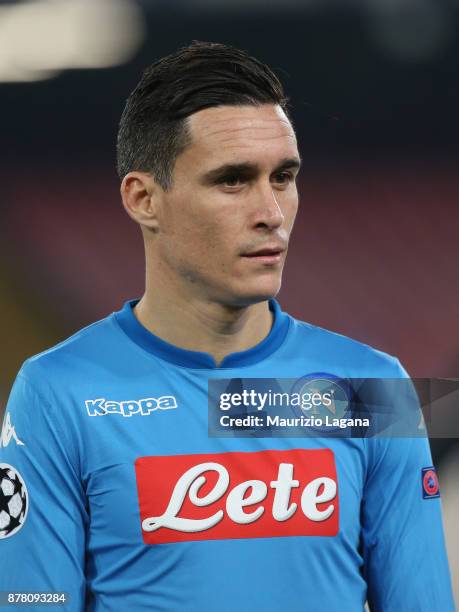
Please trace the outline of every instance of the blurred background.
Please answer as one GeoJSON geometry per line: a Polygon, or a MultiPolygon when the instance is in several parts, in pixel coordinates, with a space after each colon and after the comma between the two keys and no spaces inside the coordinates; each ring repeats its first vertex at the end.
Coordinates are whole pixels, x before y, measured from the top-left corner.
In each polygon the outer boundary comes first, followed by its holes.
{"type": "MultiPolygon", "coordinates": [[[[0,416],[16,373],[24,359],[60,341],[77,329],[117,309],[127,300],[141,295],[143,287],[143,248],[139,231],[122,210],[115,168],[116,128],[126,99],[147,65],[195,39],[228,43],[243,48],[270,65],[279,75],[290,99],[304,165],[299,180],[301,206],[279,299],[284,309],[296,317],[358,339],[399,357],[413,377],[459,377],[459,0],[195,0],[39,0],[24,2],[0,1],[0,137],[2,156],[0,167],[0,305],[2,349],[0,353],[0,416]]],[[[459,505],[459,453],[457,439],[432,439],[433,458],[439,468],[450,558],[459,602],[459,525],[455,519],[459,505]]]]}

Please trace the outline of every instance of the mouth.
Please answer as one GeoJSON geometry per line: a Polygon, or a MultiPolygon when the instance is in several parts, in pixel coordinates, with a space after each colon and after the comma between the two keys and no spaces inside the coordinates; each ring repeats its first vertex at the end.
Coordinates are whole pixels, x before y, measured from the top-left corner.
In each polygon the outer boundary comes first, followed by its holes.
{"type": "Polygon", "coordinates": [[[242,257],[249,260],[263,264],[269,265],[273,265],[280,262],[286,249],[280,246],[275,246],[271,247],[266,247],[250,253],[242,254],[242,257]]]}

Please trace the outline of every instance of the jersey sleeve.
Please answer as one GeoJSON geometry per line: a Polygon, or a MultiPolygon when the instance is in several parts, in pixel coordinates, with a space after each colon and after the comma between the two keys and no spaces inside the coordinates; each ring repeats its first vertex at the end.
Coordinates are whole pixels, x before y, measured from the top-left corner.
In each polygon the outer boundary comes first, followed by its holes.
{"type": "MultiPolygon", "coordinates": [[[[362,505],[362,532],[364,563],[364,572],[368,587],[368,601],[372,612],[396,612],[400,610],[422,612],[455,611],[443,529],[438,482],[433,464],[427,436],[417,437],[374,437],[366,440],[368,455],[368,466],[362,505]]],[[[405,401],[416,402],[420,416],[420,409],[414,386],[411,399],[406,397],[406,384],[401,400],[394,397],[395,410],[403,410],[405,401]]],[[[409,377],[399,363],[399,377],[409,377]]]]}
{"type": "MultiPolygon", "coordinates": [[[[53,405],[29,378],[22,369],[17,377],[5,410],[0,447],[0,592],[65,592],[68,596],[65,606],[58,608],[77,612],[83,610],[85,591],[84,560],[85,552],[85,532],[88,521],[84,492],[71,439],[65,429],[60,406],[53,405]]],[[[50,606],[38,606],[40,610],[50,606]]]]}

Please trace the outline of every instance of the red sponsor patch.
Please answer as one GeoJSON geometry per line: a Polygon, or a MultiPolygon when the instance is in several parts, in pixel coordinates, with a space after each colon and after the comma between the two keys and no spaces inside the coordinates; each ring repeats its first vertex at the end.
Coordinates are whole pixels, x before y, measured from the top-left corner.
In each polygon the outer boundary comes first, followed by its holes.
{"type": "Polygon", "coordinates": [[[298,536],[336,536],[339,528],[339,500],[335,461],[333,451],[329,449],[310,450],[298,449],[294,450],[270,450],[254,452],[235,452],[187,455],[139,457],[135,464],[143,540],[147,544],[155,544],[198,540],[298,536]]]}

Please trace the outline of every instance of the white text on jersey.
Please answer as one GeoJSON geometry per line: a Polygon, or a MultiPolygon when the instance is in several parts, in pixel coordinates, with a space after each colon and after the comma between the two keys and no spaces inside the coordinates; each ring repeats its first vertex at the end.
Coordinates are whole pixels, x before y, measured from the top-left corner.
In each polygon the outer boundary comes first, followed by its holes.
{"type": "Polygon", "coordinates": [[[16,443],[16,444],[21,446],[25,444],[18,438],[14,427],[11,423],[11,417],[8,411],[5,416],[5,420],[3,426],[0,437],[0,446],[7,447],[12,438],[16,443]]]}
{"type": "Polygon", "coordinates": [[[86,406],[89,416],[104,416],[110,414],[120,414],[125,417],[130,417],[135,414],[146,416],[157,410],[168,410],[177,408],[177,402],[175,396],[162,396],[157,398],[153,397],[137,400],[117,401],[107,400],[103,398],[85,401],[86,406]]]}

